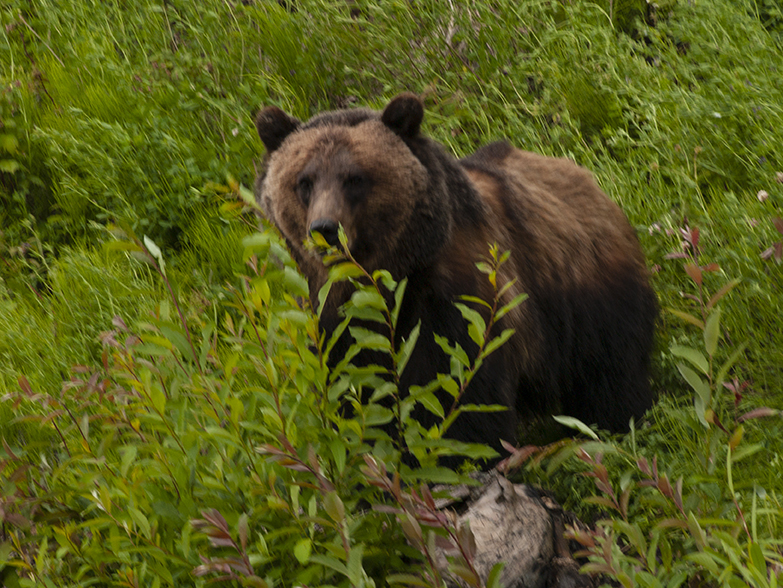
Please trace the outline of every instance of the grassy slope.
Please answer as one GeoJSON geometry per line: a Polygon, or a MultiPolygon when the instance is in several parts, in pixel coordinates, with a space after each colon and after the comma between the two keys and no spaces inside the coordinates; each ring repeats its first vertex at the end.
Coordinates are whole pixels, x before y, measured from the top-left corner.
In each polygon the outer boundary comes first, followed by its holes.
{"type": "MultiPolygon", "coordinates": [[[[523,148],[572,158],[594,171],[605,190],[622,205],[640,234],[663,306],[687,307],[679,292],[689,287],[680,263],[663,257],[681,246],[676,232],[685,220],[702,228],[702,261],[720,263],[722,275],[708,275],[706,286],[713,290],[730,277],[743,279],[724,304],[724,331],[732,343],[750,340],[738,377],[751,379],[757,395],[751,402],[783,407],[783,333],[780,328],[782,269],[759,256],[777,238],[771,219],[783,213],[783,186],[775,177],[783,168],[779,147],[783,144],[782,25],[773,4],[753,1],[661,2],[646,25],[632,26],[632,11],[608,16],[609,3],[495,2],[491,3],[401,2],[355,2],[353,18],[344,2],[294,2],[298,9],[288,12],[274,2],[133,2],[132,7],[95,0],[7,2],[0,13],[8,33],[0,43],[5,117],[20,147],[5,154],[22,164],[17,173],[3,175],[3,254],[8,254],[0,297],[0,392],[14,388],[20,372],[40,386],[56,387],[70,364],[97,360],[96,336],[117,312],[131,322],[146,314],[163,296],[160,284],[132,260],[97,253],[111,221],[151,236],[171,260],[173,278],[186,293],[194,287],[215,296],[238,262],[239,239],[246,229],[219,216],[216,184],[230,175],[249,185],[261,148],[251,120],[260,104],[276,103],[303,119],[320,110],[357,104],[379,106],[403,88],[424,94],[427,105],[426,131],[461,155],[490,140],[506,136],[523,148]],[[29,242],[42,244],[22,256],[15,247],[29,242]],[[763,203],[756,196],[761,189],[770,195],[763,203]]],[[[696,344],[699,334],[664,314],[656,383],[662,391],[678,393],[685,389],[667,351],[670,342],[696,344]]],[[[673,451],[687,469],[688,433],[676,431],[663,408],[661,445],[684,445],[686,454],[673,451]]],[[[774,431],[756,433],[776,448],[774,431]]],[[[638,4],[615,2],[617,10],[638,4]]]]}

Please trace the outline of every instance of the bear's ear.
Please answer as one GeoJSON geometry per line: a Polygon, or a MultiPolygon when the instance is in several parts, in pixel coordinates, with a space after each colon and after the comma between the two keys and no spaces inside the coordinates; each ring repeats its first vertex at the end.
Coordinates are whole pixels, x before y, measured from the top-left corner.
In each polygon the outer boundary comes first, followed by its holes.
{"type": "Polygon", "coordinates": [[[414,93],[403,93],[394,98],[386,107],[381,116],[381,121],[388,127],[403,139],[412,138],[418,134],[420,125],[422,121],[424,112],[421,100],[414,93]]]}
{"type": "Polygon", "coordinates": [[[267,153],[271,153],[278,149],[287,136],[296,130],[301,124],[299,120],[290,116],[276,106],[267,106],[260,111],[256,118],[256,126],[258,134],[267,149],[267,153]]]}

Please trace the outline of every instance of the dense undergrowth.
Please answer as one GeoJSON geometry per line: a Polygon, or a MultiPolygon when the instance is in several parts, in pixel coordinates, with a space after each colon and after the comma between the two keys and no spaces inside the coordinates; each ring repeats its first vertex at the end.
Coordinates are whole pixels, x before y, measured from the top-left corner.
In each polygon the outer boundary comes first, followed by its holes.
{"type": "MultiPolygon", "coordinates": [[[[262,104],[276,104],[303,119],[322,109],[383,104],[402,89],[421,93],[427,106],[424,130],[460,156],[503,136],[530,150],[572,158],[592,171],[638,229],[662,307],[654,384],[662,398],[633,434],[611,443],[553,447],[527,462],[525,477],[553,489],[565,504],[590,519],[616,512],[597,537],[578,537],[591,553],[593,567],[628,585],[774,585],[781,572],[783,468],[783,359],[781,243],[783,239],[783,13],[775,0],[660,0],[441,2],[301,1],[104,2],[96,0],[9,0],[0,7],[0,348],[0,480],[0,577],[6,585],[200,585],[219,572],[244,585],[354,585],[414,580],[399,573],[426,560],[427,544],[417,539],[410,511],[404,525],[363,507],[382,498],[370,488],[382,484],[377,462],[396,463],[392,441],[365,442],[390,415],[377,408],[347,420],[336,408],[350,389],[329,380],[314,349],[318,334],[312,314],[294,297],[303,292],[300,276],[269,258],[288,259],[272,232],[255,233],[255,221],[235,204],[236,182],[249,186],[263,152],[252,118],[262,104]],[[585,471],[602,484],[590,507],[593,484],[585,471]]],[[[441,469],[402,472],[408,483],[455,478],[441,469]]],[[[378,386],[368,374],[350,373],[352,386],[378,386]]],[[[471,582],[469,562],[453,561],[457,575],[471,582]]],[[[400,492],[400,503],[421,507],[427,500],[400,492]]],[[[439,583],[438,571],[424,566],[426,582],[439,583]]]]}

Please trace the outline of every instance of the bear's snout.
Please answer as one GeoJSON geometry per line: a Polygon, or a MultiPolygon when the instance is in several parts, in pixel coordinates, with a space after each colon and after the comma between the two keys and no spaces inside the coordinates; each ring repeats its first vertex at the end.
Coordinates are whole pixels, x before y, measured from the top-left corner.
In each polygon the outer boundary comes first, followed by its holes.
{"type": "Polygon", "coordinates": [[[311,234],[317,232],[321,234],[328,244],[334,247],[338,246],[339,242],[338,233],[338,224],[331,218],[322,217],[312,222],[309,229],[311,234]]]}

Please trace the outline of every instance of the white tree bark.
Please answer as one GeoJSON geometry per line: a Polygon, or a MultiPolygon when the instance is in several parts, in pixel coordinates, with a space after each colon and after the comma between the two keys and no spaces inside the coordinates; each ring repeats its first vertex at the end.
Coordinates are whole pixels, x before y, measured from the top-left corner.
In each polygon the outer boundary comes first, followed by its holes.
{"type": "Polygon", "coordinates": [[[484,582],[492,568],[498,562],[505,562],[500,582],[507,588],[586,588],[594,585],[591,579],[578,573],[579,565],[571,556],[567,542],[563,536],[565,521],[569,517],[555,501],[530,486],[514,484],[495,472],[478,475],[483,484],[479,487],[460,486],[449,489],[456,501],[444,501],[440,506],[461,509],[457,502],[462,499],[465,510],[459,517],[460,524],[467,521],[474,536],[477,547],[474,564],[484,582]]]}

